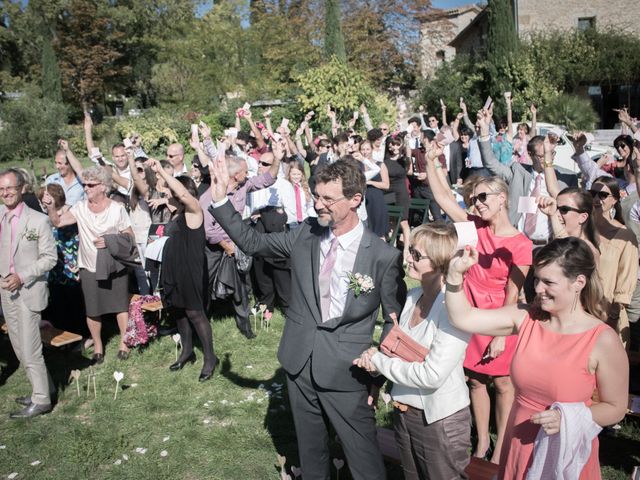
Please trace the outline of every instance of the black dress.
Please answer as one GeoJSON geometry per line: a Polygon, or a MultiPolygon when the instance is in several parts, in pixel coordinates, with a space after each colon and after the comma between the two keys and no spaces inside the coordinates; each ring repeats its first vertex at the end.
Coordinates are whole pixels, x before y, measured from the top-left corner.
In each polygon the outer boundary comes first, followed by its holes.
{"type": "Polygon", "coordinates": [[[403,213],[402,220],[408,220],[410,203],[409,193],[407,187],[407,158],[404,156],[400,156],[396,161],[389,158],[385,158],[384,162],[388,170],[390,185],[389,192],[393,192],[395,195],[395,204],[403,208],[403,213]]]}
{"type": "MultiPolygon", "coordinates": [[[[384,193],[381,189],[367,184],[365,198],[366,202],[367,218],[368,227],[377,237],[383,237],[388,233],[387,231],[389,227],[389,220],[387,208],[384,198],[384,193]]],[[[370,180],[378,182],[382,181],[380,173],[370,180]]]]}
{"type": "Polygon", "coordinates": [[[161,283],[163,290],[163,301],[166,306],[191,310],[206,310],[206,296],[208,280],[207,265],[205,253],[206,241],[205,237],[204,224],[196,229],[190,229],[186,223],[185,213],[181,213],[167,224],[165,234],[169,237],[164,247],[161,268],[161,283]]]}

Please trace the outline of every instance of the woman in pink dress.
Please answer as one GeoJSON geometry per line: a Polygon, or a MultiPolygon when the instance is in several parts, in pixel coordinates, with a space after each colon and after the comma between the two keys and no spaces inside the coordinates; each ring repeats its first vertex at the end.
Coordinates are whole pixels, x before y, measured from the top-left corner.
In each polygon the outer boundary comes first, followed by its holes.
{"type": "MultiPolygon", "coordinates": [[[[510,415],[500,462],[499,479],[519,480],[525,478],[533,460],[535,441],[541,425],[547,435],[560,433],[561,410],[549,408],[554,402],[583,403],[593,419],[568,425],[574,435],[567,431],[563,438],[578,438],[574,432],[595,423],[601,426],[611,425],[621,420],[626,412],[629,368],[625,351],[615,331],[602,321],[605,316],[602,290],[592,251],[585,242],[574,237],[555,240],[540,250],[535,259],[536,299],[533,305],[511,305],[490,311],[471,307],[463,293],[463,275],[479,261],[479,254],[475,249],[467,247],[462,255],[451,261],[447,278],[445,300],[451,324],[464,331],[492,335],[519,334],[511,370],[516,396],[510,415]],[[597,385],[600,402],[592,405],[591,398],[597,385]]],[[[568,448],[589,452],[584,461],[570,465],[584,480],[600,479],[597,436],[591,435],[568,448]]],[[[559,458],[553,467],[565,466],[564,458],[559,458]]]]}
{"type": "MultiPolygon", "coordinates": [[[[453,222],[474,222],[478,236],[477,250],[480,256],[478,264],[474,266],[465,278],[464,289],[468,299],[474,306],[485,309],[497,308],[516,303],[532,260],[532,244],[530,240],[510,224],[508,216],[508,185],[498,177],[479,177],[472,180],[474,184],[470,202],[479,215],[470,215],[457,204],[437,166],[432,160],[441,151],[438,147],[427,153],[427,176],[436,201],[453,222]]],[[[515,347],[516,337],[473,335],[467,349],[464,365],[469,382],[472,411],[474,416],[478,440],[473,456],[486,457],[490,447],[489,425],[490,413],[490,398],[487,391],[487,384],[492,380],[496,390],[496,416],[497,438],[490,460],[494,463],[498,463],[504,433],[513,399],[513,388],[509,375],[509,368],[515,347]]]]}

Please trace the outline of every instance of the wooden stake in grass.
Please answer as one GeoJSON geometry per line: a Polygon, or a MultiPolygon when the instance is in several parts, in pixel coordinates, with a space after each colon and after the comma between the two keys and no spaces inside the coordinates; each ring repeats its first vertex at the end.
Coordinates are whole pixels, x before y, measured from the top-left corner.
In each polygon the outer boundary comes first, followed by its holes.
{"type": "Polygon", "coordinates": [[[75,369],[77,370],[72,370],[70,373],[70,380],[74,380],[76,384],[77,390],[77,395],[80,396],[80,394],[79,379],[81,374],[80,370],[75,369]]]}
{"type": "Polygon", "coordinates": [[[119,389],[119,382],[123,379],[124,375],[123,372],[115,371],[113,375],[113,376],[117,383],[116,382],[116,386],[114,396],[114,400],[118,399],[117,398],[117,394],[119,389]]]}
{"type": "Polygon", "coordinates": [[[176,346],[176,363],[178,360],[178,352],[179,346],[181,343],[181,338],[179,333],[177,333],[171,336],[172,340],[175,342],[176,346]]]}
{"type": "Polygon", "coordinates": [[[257,311],[255,307],[254,307],[250,309],[251,313],[254,318],[254,331],[258,330],[257,329],[257,311]]]}
{"type": "Polygon", "coordinates": [[[344,464],[344,460],[336,458],[335,457],[332,461],[337,471],[336,480],[339,480],[339,471],[343,468],[344,464]]]}
{"type": "Polygon", "coordinates": [[[261,328],[263,328],[264,317],[264,313],[267,307],[266,304],[260,304],[259,307],[259,309],[261,317],[261,328]]]}

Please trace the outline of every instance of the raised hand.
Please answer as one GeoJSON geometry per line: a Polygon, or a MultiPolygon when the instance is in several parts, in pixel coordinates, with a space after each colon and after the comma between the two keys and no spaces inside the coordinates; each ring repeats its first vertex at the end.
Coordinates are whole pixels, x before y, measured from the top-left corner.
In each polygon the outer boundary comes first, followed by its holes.
{"type": "Polygon", "coordinates": [[[474,265],[478,263],[479,255],[477,250],[471,246],[466,246],[463,250],[455,255],[450,262],[448,272],[458,275],[462,275],[474,265]]]}
{"type": "Polygon", "coordinates": [[[613,109],[618,113],[618,117],[619,121],[627,125],[629,125],[633,122],[630,116],[626,107],[624,107],[620,109],[613,109]]]}
{"type": "Polygon", "coordinates": [[[302,123],[308,124],[311,120],[314,117],[315,113],[314,111],[308,111],[304,118],[304,122],[302,123]]]}
{"type": "Polygon", "coordinates": [[[532,103],[530,106],[530,111],[532,115],[532,116],[536,116],[537,112],[537,110],[536,106],[532,103]]]}
{"type": "Polygon", "coordinates": [[[214,160],[209,163],[209,170],[211,177],[211,186],[210,188],[213,201],[218,202],[226,198],[229,181],[229,176],[224,149],[218,151],[218,154],[214,160]]]}
{"type": "Polygon", "coordinates": [[[537,199],[538,208],[544,215],[549,216],[555,215],[557,211],[557,203],[555,199],[551,197],[542,196],[537,199]]]}
{"type": "Polygon", "coordinates": [[[54,200],[53,198],[49,193],[45,188],[42,199],[42,203],[47,209],[52,208],[54,205],[54,200]]]}
{"type": "Polygon", "coordinates": [[[58,145],[65,153],[68,152],[69,148],[68,140],[60,139],[58,141],[58,145]]]}
{"type": "Polygon", "coordinates": [[[204,139],[210,139],[211,137],[211,131],[210,127],[204,122],[202,120],[199,124],[199,129],[200,133],[204,139]]]}

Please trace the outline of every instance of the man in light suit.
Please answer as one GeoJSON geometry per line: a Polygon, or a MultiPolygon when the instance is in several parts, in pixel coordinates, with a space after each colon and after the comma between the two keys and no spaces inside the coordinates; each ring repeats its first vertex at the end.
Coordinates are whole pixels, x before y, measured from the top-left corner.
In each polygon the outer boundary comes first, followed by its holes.
{"type": "Polygon", "coordinates": [[[351,361],[370,346],[379,306],[382,305],[385,322],[383,337],[392,326],[390,314],[400,314],[406,295],[401,254],[362,226],[356,211],[363,198],[366,180],[356,165],[342,159],[316,172],[315,203],[318,219],[308,219],[296,230],[281,233],[261,234],[246,226],[226,199],[226,161],[218,158],[211,166],[213,203],[209,210],[237,245],[249,255],[291,258],[291,299],[277,357],[287,373],[288,392],[297,434],[299,453],[305,480],[330,479],[328,419],[339,436],[353,479],[385,479],[385,469],[377,443],[372,396],[367,393],[370,386],[374,397],[378,392],[365,372],[353,366],[351,361]],[[364,279],[360,289],[355,287],[357,273],[364,279]]]}
{"type": "Polygon", "coordinates": [[[18,171],[10,169],[0,173],[0,196],[4,204],[0,208],[0,297],[11,343],[17,357],[25,370],[32,387],[32,396],[16,398],[16,402],[24,406],[22,410],[10,414],[11,418],[28,418],[47,413],[52,410],[51,393],[53,386],[44,362],[40,332],[41,311],[47,306],[48,295],[46,274],[57,262],[57,254],[51,226],[47,216],[33,210],[24,204],[22,200],[23,177],[18,171]]]}

